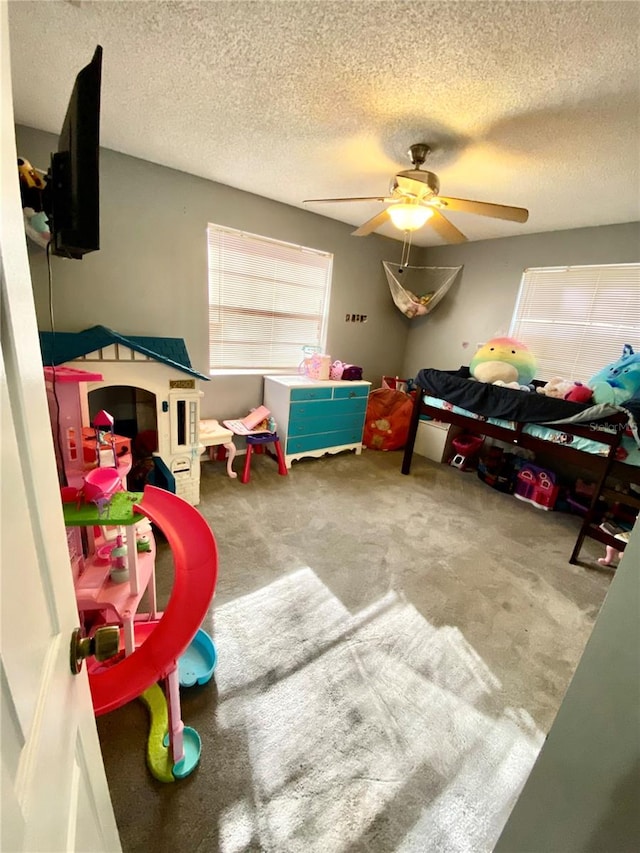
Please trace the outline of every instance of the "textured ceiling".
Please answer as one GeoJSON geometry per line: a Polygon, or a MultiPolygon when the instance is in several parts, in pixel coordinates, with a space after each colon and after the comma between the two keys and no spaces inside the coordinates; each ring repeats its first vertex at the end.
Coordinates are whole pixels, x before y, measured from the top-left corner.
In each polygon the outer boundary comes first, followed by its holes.
{"type": "MultiPolygon", "coordinates": [[[[88,2],[81,0],[10,3],[10,29],[16,118],[19,123],[59,133],[76,72],[90,59],[97,42],[104,46],[101,141],[107,147],[296,206],[305,198],[385,195],[392,175],[411,166],[405,153],[411,143],[425,141],[434,149],[425,166],[439,174],[442,194],[528,207],[531,216],[525,225],[458,213],[448,216],[472,240],[640,219],[640,62],[639,57],[640,5],[636,2],[437,2],[406,2],[357,0],[272,2],[88,2]]],[[[306,206],[306,208],[357,226],[382,209],[378,203],[306,206]]],[[[438,245],[440,240],[427,225],[413,237],[418,245],[438,245]]],[[[382,232],[400,239],[401,233],[387,225],[382,232]]]]}

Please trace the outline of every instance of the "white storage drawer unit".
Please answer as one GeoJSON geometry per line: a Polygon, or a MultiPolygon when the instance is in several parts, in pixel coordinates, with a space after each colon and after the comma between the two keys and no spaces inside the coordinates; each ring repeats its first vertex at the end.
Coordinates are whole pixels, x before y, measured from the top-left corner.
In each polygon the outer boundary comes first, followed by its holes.
{"type": "Polygon", "coordinates": [[[333,453],[349,449],[361,453],[363,432],[370,382],[356,381],[313,380],[301,375],[289,376],[265,376],[264,404],[271,412],[277,424],[277,429],[288,469],[294,460],[307,456],[319,457],[326,453],[333,453]]]}
{"type": "Polygon", "coordinates": [[[443,422],[431,420],[420,420],[418,427],[414,448],[414,452],[437,462],[448,462],[452,452],[452,440],[462,432],[461,428],[443,422]]]}

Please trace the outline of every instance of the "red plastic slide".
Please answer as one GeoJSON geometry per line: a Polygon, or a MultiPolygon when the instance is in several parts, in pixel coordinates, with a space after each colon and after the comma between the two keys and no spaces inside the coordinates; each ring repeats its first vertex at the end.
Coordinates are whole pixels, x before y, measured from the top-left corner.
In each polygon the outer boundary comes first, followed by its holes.
{"type": "Polygon", "coordinates": [[[214,594],[218,571],[218,557],[216,541],[208,524],[200,513],[180,497],[159,488],[146,486],[141,503],[135,507],[162,530],[172,550],[174,561],[175,575],[172,593],[163,617],[145,642],[130,655],[113,667],[89,675],[89,679],[95,714],[100,715],[111,711],[140,696],[142,692],[174,669],[178,659],[187,648],[200,627],[214,594]]]}

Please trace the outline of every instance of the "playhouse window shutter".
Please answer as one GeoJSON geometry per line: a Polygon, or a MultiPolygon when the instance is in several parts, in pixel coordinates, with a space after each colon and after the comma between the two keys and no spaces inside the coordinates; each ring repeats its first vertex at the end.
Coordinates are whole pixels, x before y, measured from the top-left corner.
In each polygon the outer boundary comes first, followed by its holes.
{"type": "Polygon", "coordinates": [[[585,382],[602,367],[621,357],[624,344],[630,343],[636,351],[640,348],[640,264],[608,265],[526,269],[523,276],[511,326],[510,334],[527,345],[536,356],[538,363],[537,378],[548,380],[552,375],[585,382]]]}
{"type": "Polygon", "coordinates": [[[209,336],[210,370],[252,369],[263,371],[296,370],[303,357],[303,346],[315,346],[324,349],[332,267],[332,254],[211,224],[208,228],[209,336]]]}

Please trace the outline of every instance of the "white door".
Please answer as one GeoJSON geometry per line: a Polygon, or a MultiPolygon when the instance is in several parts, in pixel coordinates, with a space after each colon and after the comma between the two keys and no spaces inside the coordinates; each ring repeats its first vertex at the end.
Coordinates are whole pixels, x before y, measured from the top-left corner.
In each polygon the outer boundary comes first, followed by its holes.
{"type": "Polygon", "coordinates": [[[69,652],[71,632],[78,622],[57,480],[19,196],[10,75],[7,4],[0,3],[1,120],[1,207],[0,230],[1,325],[0,395],[1,427],[1,567],[0,695],[2,780],[2,821],[1,846],[3,853],[47,851],[117,851],[121,849],[102,761],[85,668],[78,676],[71,675],[69,652]]]}

